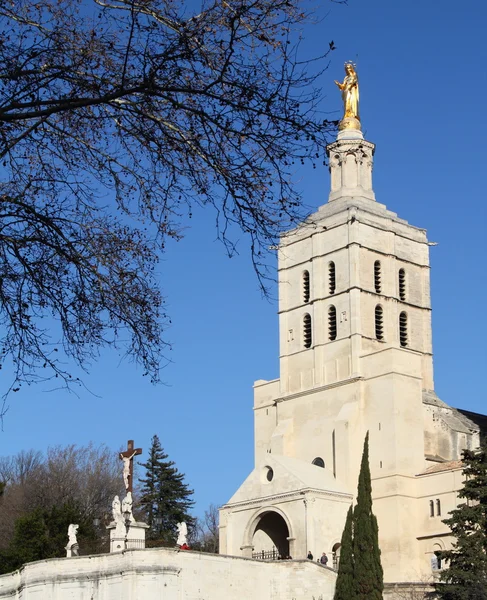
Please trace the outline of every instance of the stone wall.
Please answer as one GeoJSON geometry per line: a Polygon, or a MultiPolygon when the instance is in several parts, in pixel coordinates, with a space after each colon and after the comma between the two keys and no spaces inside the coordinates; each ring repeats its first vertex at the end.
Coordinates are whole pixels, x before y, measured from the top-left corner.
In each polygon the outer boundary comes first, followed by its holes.
{"type": "Polygon", "coordinates": [[[262,600],[332,600],[336,576],[335,572],[312,561],[302,560],[266,562],[242,558],[158,548],[159,549],[131,550],[119,553],[40,561],[28,564],[18,571],[0,577],[0,599],[23,600],[246,600],[253,597],[262,600]]]}

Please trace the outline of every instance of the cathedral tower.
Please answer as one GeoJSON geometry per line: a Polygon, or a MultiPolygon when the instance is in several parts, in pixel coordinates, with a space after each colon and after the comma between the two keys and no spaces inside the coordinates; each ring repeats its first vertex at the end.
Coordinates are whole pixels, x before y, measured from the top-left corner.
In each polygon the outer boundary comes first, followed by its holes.
{"type": "Polygon", "coordinates": [[[328,146],[331,187],[327,203],[301,225],[282,236],[278,252],[280,378],[254,383],[255,447],[255,469],[221,512],[221,551],[228,554],[265,555],[273,551],[304,559],[309,548],[319,556],[323,550],[337,557],[347,508],[354,499],[364,437],[370,432],[370,465],[373,484],[374,510],[378,517],[385,581],[408,581],[429,573],[434,540],[442,549],[449,532],[433,510],[433,523],[429,502],[444,502],[444,514],[455,506],[455,490],[462,484],[448,473],[458,473],[461,448],[478,443],[478,426],[439,400],[434,393],[432,358],[429,247],[425,230],[412,226],[376,201],[371,181],[375,145],[363,139],[358,116],[358,101],[348,97],[344,88],[357,76],[350,68],[341,88],[346,112],[336,141],[328,146]]]}

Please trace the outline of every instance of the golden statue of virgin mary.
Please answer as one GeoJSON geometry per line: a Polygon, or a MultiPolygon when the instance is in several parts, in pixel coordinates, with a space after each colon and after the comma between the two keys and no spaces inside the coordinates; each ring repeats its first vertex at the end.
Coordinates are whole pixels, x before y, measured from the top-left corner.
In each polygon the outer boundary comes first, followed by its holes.
{"type": "Polygon", "coordinates": [[[353,64],[350,61],[344,64],[346,74],[342,83],[335,81],[336,84],[342,92],[342,97],[344,105],[344,115],[339,125],[339,129],[347,129],[349,128],[360,129],[359,104],[359,92],[358,77],[353,64]]]}

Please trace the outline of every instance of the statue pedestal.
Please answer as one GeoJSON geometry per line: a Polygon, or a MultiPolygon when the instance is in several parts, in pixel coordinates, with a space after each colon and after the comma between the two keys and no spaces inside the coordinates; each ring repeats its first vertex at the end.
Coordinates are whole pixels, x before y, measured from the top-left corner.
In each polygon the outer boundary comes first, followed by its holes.
{"type": "Polygon", "coordinates": [[[141,549],[145,548],[145,542],[146,530],[150,527],[147,524],[134,521],[129,524],[128,528],[119,526],[113,521],[106,527],[110,532],[110,553],[122,551],[126,549],[141,549]]]}

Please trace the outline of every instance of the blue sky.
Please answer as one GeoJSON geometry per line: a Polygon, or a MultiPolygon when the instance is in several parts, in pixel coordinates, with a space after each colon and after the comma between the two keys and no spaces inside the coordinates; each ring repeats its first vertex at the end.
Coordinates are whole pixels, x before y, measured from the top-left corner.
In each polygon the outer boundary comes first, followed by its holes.
{"type": "MultiPolygon", "coordinates": [[[[333,39],[337,48],[321,81],[325,95],[322,110],[339,119],[342,100],[332,80],[343,78],[343,61],[357,61],[361,87],[361,116],[366,139],[376,144],[374,187],[377,199],[410,223],[428,230],[429,239],[439,244],[431,249],[435,382],[438,395],[450,405],[487,413],[484,373],[487,367],[485,306],[486,278],[486,110],[487,89],[485,31],[487,4],[484,0],[467,0],[461,3],[448,0],[349,0],[348,5],[324,3],[317,11],[320,22],[305,29],[303,51],[319,54],[333,39]]],[[[146,450],[154,432],[195,491],[198,514],[211,503],[221,504],[228,500],[253,467],[253,380],[278,378],[277,303],[262,298],[244,242],[239,256],[228,260],[220,243],[215,240],[214,215],[197,210],[182,241],[171,245],[160,266],[160,279],[173,323],[167,335],[174,346],[163,374],[166,385],[152,387],[136,368],[113,353],[104,353],[84,380],[89,391],[81,390],[78,396],[33,385],[12,396],[0,437],[0,456],[31,448],[43,450],[50,445],[105,443],[116,450],[131,437],[146,450]]],[[[326,202],[330,185],[327,167],[302,172],[299,184],[307,204],[315,208],[326,202]]],[[[7,372],[3,372],[4,388],[10,383],[7,372]]]]}

